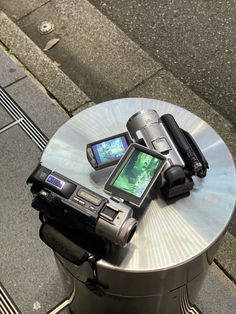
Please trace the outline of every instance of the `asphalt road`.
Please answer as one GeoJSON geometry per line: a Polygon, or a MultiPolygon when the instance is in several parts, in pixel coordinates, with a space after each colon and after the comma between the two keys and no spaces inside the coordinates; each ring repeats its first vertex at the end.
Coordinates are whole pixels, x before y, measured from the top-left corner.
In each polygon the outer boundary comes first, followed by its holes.
{"type": "Polygon", "coordinates": [[[193,91],[204,99],[236,126],[236,74],[235,70],[236,62],[236,0],[230,0],[219,1],[209,0],[200,0],[196,1],[192,0],[181,0],[177,1],[171,0],[118,0],[90,0],[101,12],[107,16],[114,22],[155,59],[161,63],[179,79],[190,87],[193,91]]]}

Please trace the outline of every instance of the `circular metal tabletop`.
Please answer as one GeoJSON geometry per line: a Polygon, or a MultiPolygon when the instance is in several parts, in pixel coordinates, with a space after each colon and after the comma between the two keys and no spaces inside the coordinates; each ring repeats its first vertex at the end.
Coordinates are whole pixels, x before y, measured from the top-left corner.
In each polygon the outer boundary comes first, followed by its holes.
{"type": "Polygon", "coordinates": [[[126,123],[129,117],[139,110],[153,108],[161,115],[167,113],[172,114],[182,128],[190,132],[202,150],[209,164],[208,174],[204,179],[194,178],[194,187],[189,196],[181,199],[168,206],[165,201],[159,197],[151,202],[145,211],[133,239],[126,248],[118,250],[115,258],[111,257],[108,261],[100,260],[99,264],[109,268],[118,268],[127,271],[146,271],[166,269],[185,263],[201,254],[215,242],[224,231],[234,211],[236,190],[236,179],[234,163],[228,148],[216,132],[204,121],[188,111],[166,102],[151,99],[135,98],[108,101],[89,108],[79,113],[59,128],[48,144],[41,158],[42,165],[61,174],[107,197],[103,190],[104,183],[109,173],[105,171],[95,172],[87,160],[86,153],[86,144],[119,133],[126,131],[126,123]]]}

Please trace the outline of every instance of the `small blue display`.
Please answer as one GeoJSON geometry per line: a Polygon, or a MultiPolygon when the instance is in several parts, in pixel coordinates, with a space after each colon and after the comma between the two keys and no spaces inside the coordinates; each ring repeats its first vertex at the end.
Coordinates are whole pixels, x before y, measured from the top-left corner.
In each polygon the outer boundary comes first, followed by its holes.
{"type": "Polygon", "coordinates": [[[62,189],[65,183],[65,182],[59,179],[52,175],[50,175],[46,178],[46,182],[54,186],[59,189],[62,189]]]}
{"type": "Polygon", "coordinates": [[[128,144],[126,139],[125,136],[119,136],[121,137],[111,139],[97,144],[92,145],[92,149],[93,151],[98,165],[104,164],[112,161],[120,159],[124,154],[127,148],[128,148],[128,144]]]}

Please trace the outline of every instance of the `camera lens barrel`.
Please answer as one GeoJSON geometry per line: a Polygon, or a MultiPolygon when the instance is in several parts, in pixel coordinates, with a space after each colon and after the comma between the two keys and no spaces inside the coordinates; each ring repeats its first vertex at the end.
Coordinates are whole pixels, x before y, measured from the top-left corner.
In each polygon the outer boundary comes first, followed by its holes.
{"type": "Polygon", "coordinates": [[[152,109],[148,109],[150,110],[143,110],[136,113],[132,116],[131,116],[127,122],[126,126],[132,138],[136,140],[136,132],[146,127],[151,124],[156,123],[157,123],[160,117],[156,111],[152,109]]]}
{"type": "Polygon", "coordinates": [[[117,244],[118,244],[123,247],[124,246],[128,243],[129,243],[133,236],[135,232],[137,227],[137,223],[136,219],[132,218],[128,218],[130,219],[126,220],[120,229],[117,235],[117,244]]]}
{"type": "Polygon", "coordinates": [[[118,210],[118,214],[112,223],[105,218],[101,216],[99,218],[97,222],[95,231],[97,235],[102,237],[113,243],[122,247],[126,246],[127,244],[132,238],[135,232],[137,225],[137,220],[131,216],[133,212],[131,208],[125,208],[127,207],[123,205],[125,204],[120,204],[120,210],[118,210]]]}

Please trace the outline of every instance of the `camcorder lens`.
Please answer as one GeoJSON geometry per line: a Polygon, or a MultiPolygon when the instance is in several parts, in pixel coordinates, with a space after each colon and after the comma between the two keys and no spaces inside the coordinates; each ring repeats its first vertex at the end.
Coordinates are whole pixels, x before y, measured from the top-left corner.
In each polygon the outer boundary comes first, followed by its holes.
{"type": "Polygon", "coordinates": [[[133,224],[130,231],[127,239],[127,243],[129,243],[133,236],[135,232],[137,227],[137,223],[135,224],[133,224]]]}
{"type": "Polygon", "coordinates": [[[133,236],[135,232],[137,227],[137,223],[136,219],[132,218],[127,219],[125,222],[122,226],[120,230],[117,239],[118,237],[118,242],[119,242],[121,246],[125,246],[128,242],[129,243],[133,236]]]}

